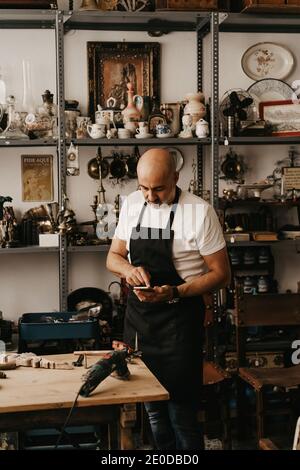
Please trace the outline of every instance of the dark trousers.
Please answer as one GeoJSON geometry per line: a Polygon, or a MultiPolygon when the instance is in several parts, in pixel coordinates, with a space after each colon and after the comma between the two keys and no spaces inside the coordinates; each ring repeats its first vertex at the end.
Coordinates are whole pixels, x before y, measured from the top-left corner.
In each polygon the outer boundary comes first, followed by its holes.
{"type": "Polygon", "coordinates": [[[182,402],[171,401],[151,402],[145,403],[145,407],[148,414],[151,427],[154,439],[157,449],[162,450],[204,450],[204,445],[202,428],[197,419],[197,414],[198,406],[190,403],[182,402]]]}

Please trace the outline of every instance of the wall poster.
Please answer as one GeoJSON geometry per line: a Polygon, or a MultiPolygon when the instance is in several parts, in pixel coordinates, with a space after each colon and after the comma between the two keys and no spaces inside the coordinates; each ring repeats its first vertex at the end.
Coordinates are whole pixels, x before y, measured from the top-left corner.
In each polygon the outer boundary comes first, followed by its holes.
{"type": "Polygon", "coordinates": [[[53,201],[53,155],[21,155],[22,165],[21,173],[22,185],[22,200],[26,202],[32,202],[53,201]]]}

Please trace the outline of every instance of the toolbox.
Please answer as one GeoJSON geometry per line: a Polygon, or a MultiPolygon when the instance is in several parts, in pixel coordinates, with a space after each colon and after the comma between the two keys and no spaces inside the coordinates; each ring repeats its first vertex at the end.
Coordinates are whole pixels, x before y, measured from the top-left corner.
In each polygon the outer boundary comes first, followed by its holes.
{"type": "Polygon", "coordinates": [[[24,313],[19,320],[19,330],[20,340],[25,342],[32,341],[48,340],[69,339],[94,339],[99,340],[100,336],[100,329],[98,319],[90,319],[82,321],[69,321],[76,312],[39,312],[37,313],[24,313]]]}

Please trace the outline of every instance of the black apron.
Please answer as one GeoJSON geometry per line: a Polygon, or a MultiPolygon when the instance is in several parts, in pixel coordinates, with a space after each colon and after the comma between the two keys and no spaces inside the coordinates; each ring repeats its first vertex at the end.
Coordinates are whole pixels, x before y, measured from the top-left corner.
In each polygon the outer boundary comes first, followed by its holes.
{"type": "MultiPolygon", "coordinates": [[[[141,302],[131,288],[129,292],[124,329],[124,341],[134,347],[136,335],[138,339],[138,346],[142,353],[142,358],[147,366],[169,392],[171,399],[178,401],[198,401],[200,397],[200,391],[202,383],[202,351],[204,308],[202,296],[182,298],[176,303],[158,302],[160,303],[141,302]]],[[[172,285],[176,286],[185,283],[178,274],[173,263],[172,249],[174,234],[172,227],[176,209],[180,194],[180,190],[177,186],[175,200],[172,207],[168,223],[165,229],[154,229],[141,226],[141,222],[147,205],[145,201],[139,217],[137,225],[132,231],[129,248],[131,263],[135,267],[142,266],[151,274],[151,286],[172,285]]]]}

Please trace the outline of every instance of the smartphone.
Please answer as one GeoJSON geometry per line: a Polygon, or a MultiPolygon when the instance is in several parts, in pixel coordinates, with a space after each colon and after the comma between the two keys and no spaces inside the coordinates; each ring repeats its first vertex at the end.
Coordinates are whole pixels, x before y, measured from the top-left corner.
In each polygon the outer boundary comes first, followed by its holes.
{"type": "Polygon", "coordinates": [[[152,292],[154,291],[153,287],[143,286],[134,286],[133,289],[135,290],[139,290],[147,292],[152,292]]]}

